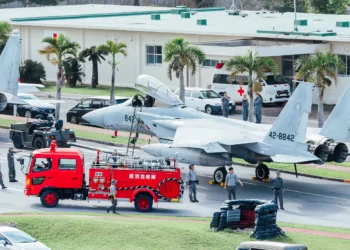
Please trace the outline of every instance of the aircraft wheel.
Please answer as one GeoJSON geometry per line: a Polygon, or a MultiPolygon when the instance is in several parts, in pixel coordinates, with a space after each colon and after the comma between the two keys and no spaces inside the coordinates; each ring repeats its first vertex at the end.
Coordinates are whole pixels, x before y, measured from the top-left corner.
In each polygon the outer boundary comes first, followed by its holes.
{"type": "Polygon", "coordinates": [[[256,172],[256,178],[259,180],[266,179],[264,178],[269,178],[269,169],[265,164],[261,163],[259,163],[259,164],[256,168],[255,174],[256,172]]]}
{"type": "Polygon", "coordinates": [[[217,183],[225,182],[225,177],[226,179],[227,172],[225,167],[220,167],[216,169],[214,173],[214,181],[217,183]]]}

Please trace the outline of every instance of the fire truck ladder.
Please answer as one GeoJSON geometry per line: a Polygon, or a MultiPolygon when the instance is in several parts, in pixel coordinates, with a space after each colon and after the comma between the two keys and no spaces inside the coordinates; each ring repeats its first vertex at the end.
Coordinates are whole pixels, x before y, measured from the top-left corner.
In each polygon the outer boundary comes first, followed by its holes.
{"type": "MultiPolygon", "coordinates": [[[[135,107],[132,120],[129,136],[127,150],[126,154],[127,156],[129,151],[130,145],[131,144],[133,144],[132,157],[133,157],[136,144],[136,143],[138,139],[140,127],[142,126],[142,121],[137,119],[135,115],[138,107],[135,107]],[[135,133],[135,137],[132,137],[132,134],[135,133]]],[[[142,107],[141,106],[140,111],[142,111],[142,107]]]]}

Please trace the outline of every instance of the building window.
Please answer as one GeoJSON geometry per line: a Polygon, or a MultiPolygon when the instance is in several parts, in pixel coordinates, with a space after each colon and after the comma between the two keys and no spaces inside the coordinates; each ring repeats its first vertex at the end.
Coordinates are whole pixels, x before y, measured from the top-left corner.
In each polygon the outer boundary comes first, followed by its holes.
{"type": "Polygon", "coordinates": [[[146,47],[147,61],[147,65],[151,65],[162,64],[162,46],[152,45],[147,45],[146,47]]]}
{"type": "Polygon", "coordinates": [[[339,56],[342,60],[345,66],[345,71],[343,72],[339,72],[341,71],[337,70],[337,75],[342,76],[350,76],[350,55],[339,55],[339,56]]]}
{"type": "Polygon", "coordinates": [[[203,67],[215,67],[218,62],[219,64],[219,60],[207,59],[203,62],[203,67]]]}

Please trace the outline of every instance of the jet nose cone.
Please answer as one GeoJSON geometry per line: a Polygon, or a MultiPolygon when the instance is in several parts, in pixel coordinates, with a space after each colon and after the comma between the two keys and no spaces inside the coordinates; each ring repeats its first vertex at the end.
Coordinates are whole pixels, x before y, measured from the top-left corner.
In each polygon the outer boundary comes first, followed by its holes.
{"type": "Polygon", "coordinates": [[[105,127],[104,116],[104,112],[103,114],[102,110],[96,110],[91,112],[90,112],[86,114],[82,117],[84,120],[88,122],[92,125],[103,127],[105,127]]]}
{"type": "Polygon", "coordinates": [[[151,144],[147,145],[141,146],[141,149],[145,152],[155,157],[162,157],[162,145],[156,144],[151,144]]]}

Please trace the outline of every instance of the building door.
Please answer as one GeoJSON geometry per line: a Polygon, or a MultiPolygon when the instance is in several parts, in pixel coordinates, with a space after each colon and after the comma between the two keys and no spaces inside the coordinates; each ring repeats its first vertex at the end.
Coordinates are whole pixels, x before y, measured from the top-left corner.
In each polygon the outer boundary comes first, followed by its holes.
{"type": "Polygon", "coordinates": [[[296,72],[294,67],[296,60],[302,55],[289,55],[287,56],[283,56],[282,59],[282,74],[284,78],[288,81],[290,85],[291,91],[293,91],[293,87],[292,89],[293,84],[293,80],[296,72]]]}

